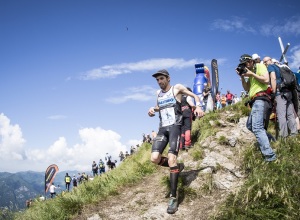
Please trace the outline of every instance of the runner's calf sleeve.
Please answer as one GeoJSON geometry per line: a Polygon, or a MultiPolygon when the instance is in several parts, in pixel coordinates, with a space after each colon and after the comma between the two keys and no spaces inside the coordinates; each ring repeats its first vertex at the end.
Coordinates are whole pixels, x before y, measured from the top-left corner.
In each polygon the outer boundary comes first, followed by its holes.
{"type": "Polygon", "coordinates": [[[179,173],[179,167],[177,166],[173,167],[170,167],[170,183],[171,193],[171,197],[175,197],[175,199],[177,195],[176,194],[178,181],[179,173]]]}
{"type": "Polygon", "coordinates": [[[168,158],[166,157],[161,157],[161,159],[159,163],[158,164],[158,165],[166,167],[169,167],[168,160],[168,158]]]}

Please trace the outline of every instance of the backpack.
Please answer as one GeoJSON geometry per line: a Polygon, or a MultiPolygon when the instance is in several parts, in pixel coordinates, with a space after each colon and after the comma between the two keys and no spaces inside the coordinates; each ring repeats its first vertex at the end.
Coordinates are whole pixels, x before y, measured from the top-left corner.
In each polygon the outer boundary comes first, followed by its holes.
{"type": "Polygon", "coordinates": [[[285,89],[292,90],[296,88],[296,78],[294,74],[288,67],[284,66],[278,66],[280,71],[281,83],[278,84],[279,91],[281,91],[285,89]]]}

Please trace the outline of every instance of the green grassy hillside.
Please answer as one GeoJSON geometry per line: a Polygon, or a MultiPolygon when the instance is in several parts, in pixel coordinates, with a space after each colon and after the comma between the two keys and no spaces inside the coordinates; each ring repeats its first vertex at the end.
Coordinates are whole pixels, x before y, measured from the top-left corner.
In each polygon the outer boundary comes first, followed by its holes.
{"type": "MultiPolygon", "coordinates": [[[[217,206],[212,219],[300,219],[300,172],[300,157],[299,134],[296,138],[292,138],[285,140],[280,140],[272,144],[277,154],[278,158],[275,162],[268,163],[263,161],[262,157],[256,147],[250,146],[244,146],[246,149],[243,155],[243,162],[240,166],[247,175],[244,185],[237,192],[230,195],[221,206],[217,206]]],[[[81,213],[85,206],[96,204],[107,199],[110,196],[119,195],[121,188],[136,184],[146,176],[154,173],[158,168],[149,161],[151,148],[150,144],[143,144],[137,153],[133,155],[120,164],[115,170],[111,171],[100,177],[95,178],[94,180],[81,185],[75,190],[71,192],[43,202],[35,202],[33,206],[24,212],[16,215],[14,219],[26,220],[57,219],[71,219],[75,216],[81,213]]],[[[209,136],[213,136],[217,131],[222,129],[222,126],[212,126],[210,122],[220,118],[220,113],[226,111],[231,112],[230,116],[225,119],[232,123],[237,123],[240,117],[244,117],[249,113],[249,109],[244,106],[242,102],[216,112],[207,114],[204,118],[194,122],[192,132],[195,150],[191,151],[195,160],[202,160],[202,154],[200,142],[209,136]]],[[[274,123],[270,122],[269,131],[275,135],[274,123]]],[[[184,191],[184,186],[181,185],[179,189],[184,191]]],[[[189,194],[187,192],[185,199],[188,199],[189,194]]],[[[199,207],[191,207],[191,209],[196,209],[199,207]]],[[[164,183],[168,185],[168,179],[164,183]]],[[[190,196],[196,196],[191,193],[190,196]]]]}

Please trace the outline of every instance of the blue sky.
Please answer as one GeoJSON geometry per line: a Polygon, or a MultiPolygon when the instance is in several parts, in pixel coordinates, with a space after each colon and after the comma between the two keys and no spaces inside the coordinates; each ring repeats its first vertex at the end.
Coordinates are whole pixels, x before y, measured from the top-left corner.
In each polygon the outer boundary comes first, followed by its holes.
{"type": "Polygon", "coordinates": [[[158,69],[166,68],[170,72],[172,85],[178,83],[192,87],[195,73],[194,63],[203,63],[209,67],[212,59],[217,59],[219,65],[220,87],[223,93],[228,89],[235,93],[240,94],[242,87],[238,77],[234,70],[238,63],[239,55],[258,53],[261,57],[270,56],[279,59],[281,53],[278,41],[278,35],[282,38],[284,45],[291,43],[287,56],[291,68],[296,71],[300,65],[300,2],[296,0],[288,1],[212,1],[189,0],[184,1],[172,0],[97,0],[80,1],[74,0],[16,0],[12,1],[0,0],[0,138],[0,171],[16,172],[25,170],[44,171],[50,164],[55,163],[63,170],[71,169],[90,170],[92,161],[102,159],[108,151],[116,159],[121,150],[125,151],[140,142],[143,133],[150,133],[158,128],[158,116],[151,118],[147,115],[148,108],[155,104],[155,92],[158,88],[156,81],[150,76],[158,69]]]}

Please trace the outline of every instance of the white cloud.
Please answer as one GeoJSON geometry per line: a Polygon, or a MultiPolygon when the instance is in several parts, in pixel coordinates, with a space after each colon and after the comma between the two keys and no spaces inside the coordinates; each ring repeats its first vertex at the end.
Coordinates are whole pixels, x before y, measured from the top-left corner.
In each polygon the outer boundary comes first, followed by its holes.
{"type": "Polygon", "coordinates": [[[133,100],[138,101],[145,101],[154,100],[155,98],[155,93],[157,89],[150,86],[145,86],[136,87],[132,87],[122,91],[121,94],[118,94],[117,97],[110,97],[105,100],[108,102],[112,102],[110,103],[118,104],[125,103],[125,102],[133,100]]]}
{"type": "Polygon", "coordinates": [[[7,158],[14,160],[21,160],[25,158],[25,156],[23,146],[26,142],[24,138],[23,140],[21,128],[17,124],[15,125],[11,125],[10,123],[10,119],[7,117],[2,113],[0,115],[0,138],[1,136],[0,145],[0,159],[7,158]]]}
{"type": "Polygon", "coordinates": [[[256,33],[256,31],[251,25],[247,24],[246,25],[246,20],[245,18],[237,17],[233,17],[230,19],[217,19],[213,21],[211,29],[213,30],[217,29],[229,32],[235,31],[234,32],[240,31],[241,32],[247,32],[256,33]]]}
{"type": "Polygon", "coordinates": [[[274,36],[279,37],[277,36],[292,35],[300,35],[300,16],[292,16],[285,20],[281,20],[271,19],[271,21],[266,22],[262,22],[258,24],[254,24],[253,22],[248,22],[245,18],[241,17],[234,17],[234,16],[229,19],[217,19],[213,21],[211,29],[214,30],[220,30],[228,32],[240,32],[251,33],[255,34],[259,32],[261,35],[268,36],[274,36]]]}
{"type": "Polygon", "coordinates": [[[94,159],[97,163],[100,158],[104,159],[106,152],[110,154],[114,160],[119,159],[118,157],[120,150],[125,151],[127,147],[120,142],[120,135],[113,131],[109,130],[105,130],[99,127],[95,128],[84,128],[79,131],[79,135],[82,142],[74,145],[75,146],[68,146],[67,141],[64,137],[61,137],[56,141],[46,150],[37,150],[35,149],[27,151],[28,158],[40,162],[44,160],[49,164],[56,163],[60,168],[60,170],[73,169],[84,171],[91,169],[91,164],[94,159]]]}
{"type": "MultiPolygon", "coordinates": [[[[23,170],[43,171],[51,164],[57,164],[61,170],[72,170],[87,171],[91,170],[91,165],[93,160],[98,161],[101,157],[103,160],[107,152],[115,159],[119,160],[118,156],[121,151],[125,152],[130,146],[125,145],[120,142],[121,136],[117,133],[111,130],[105,130],[99,127],[93,128],[84,128],[79,130],[79,135],[81,142],[71,146],[69,146],[65,137],[59,137],[52,145],[45,149],[32,149],[23,147],[25,141],[22,136],[21,128],[17,125],[11,125],[9,120],[4,114],[0,114],[0,156],[1,160],[0,167],[1,171],[15,172],[23,170]]],[[[129,143],[137,144],[137,141],[133,141],[129,143]]]]}
{"type": "Polygon", "coordinates": [[[114,78],[118,76],[118,75],[132,73],[134,72],[153,71],[164,68],[167,69],[172,68],[176,69],[180,69],[192,66],[196,63],[201,62],[210,62],[210,60],[202,61],[196,59],[186,60],[180,58],[176,59],[168,58],[159,58],[155,59],[143,60],[138,62],[132,63],[125,63],[110,65],[103,66],[95,69],[84,72],[80,77],[80,79],[85,80],[94,80],[104,78],[114,78]]]}
{"type": "Polygon", "coordinates": [[[300,45],[295,45],[297,46],[292,47],[290,51],[291,55],[288,57],[289,65],[294,71],[298,70],[298,69],[300,65],[300,45]]]}
{"type": "Polygon", "coordinates": [[[300,16],[293,16],[283,21],[279,20],[281,21],[272,20],[272,22],[267,23],[263,23],[260,28],[261,35],[262,34],[266,36],[275,36],[294,35],[299,35],[300,33],[300,16]]]}
{"type": "Polygon", "coordinates": [[[67,118],[66,116],[62,115],[54,115],[46,117],[51,120],[59,120],[67,118]]]}

